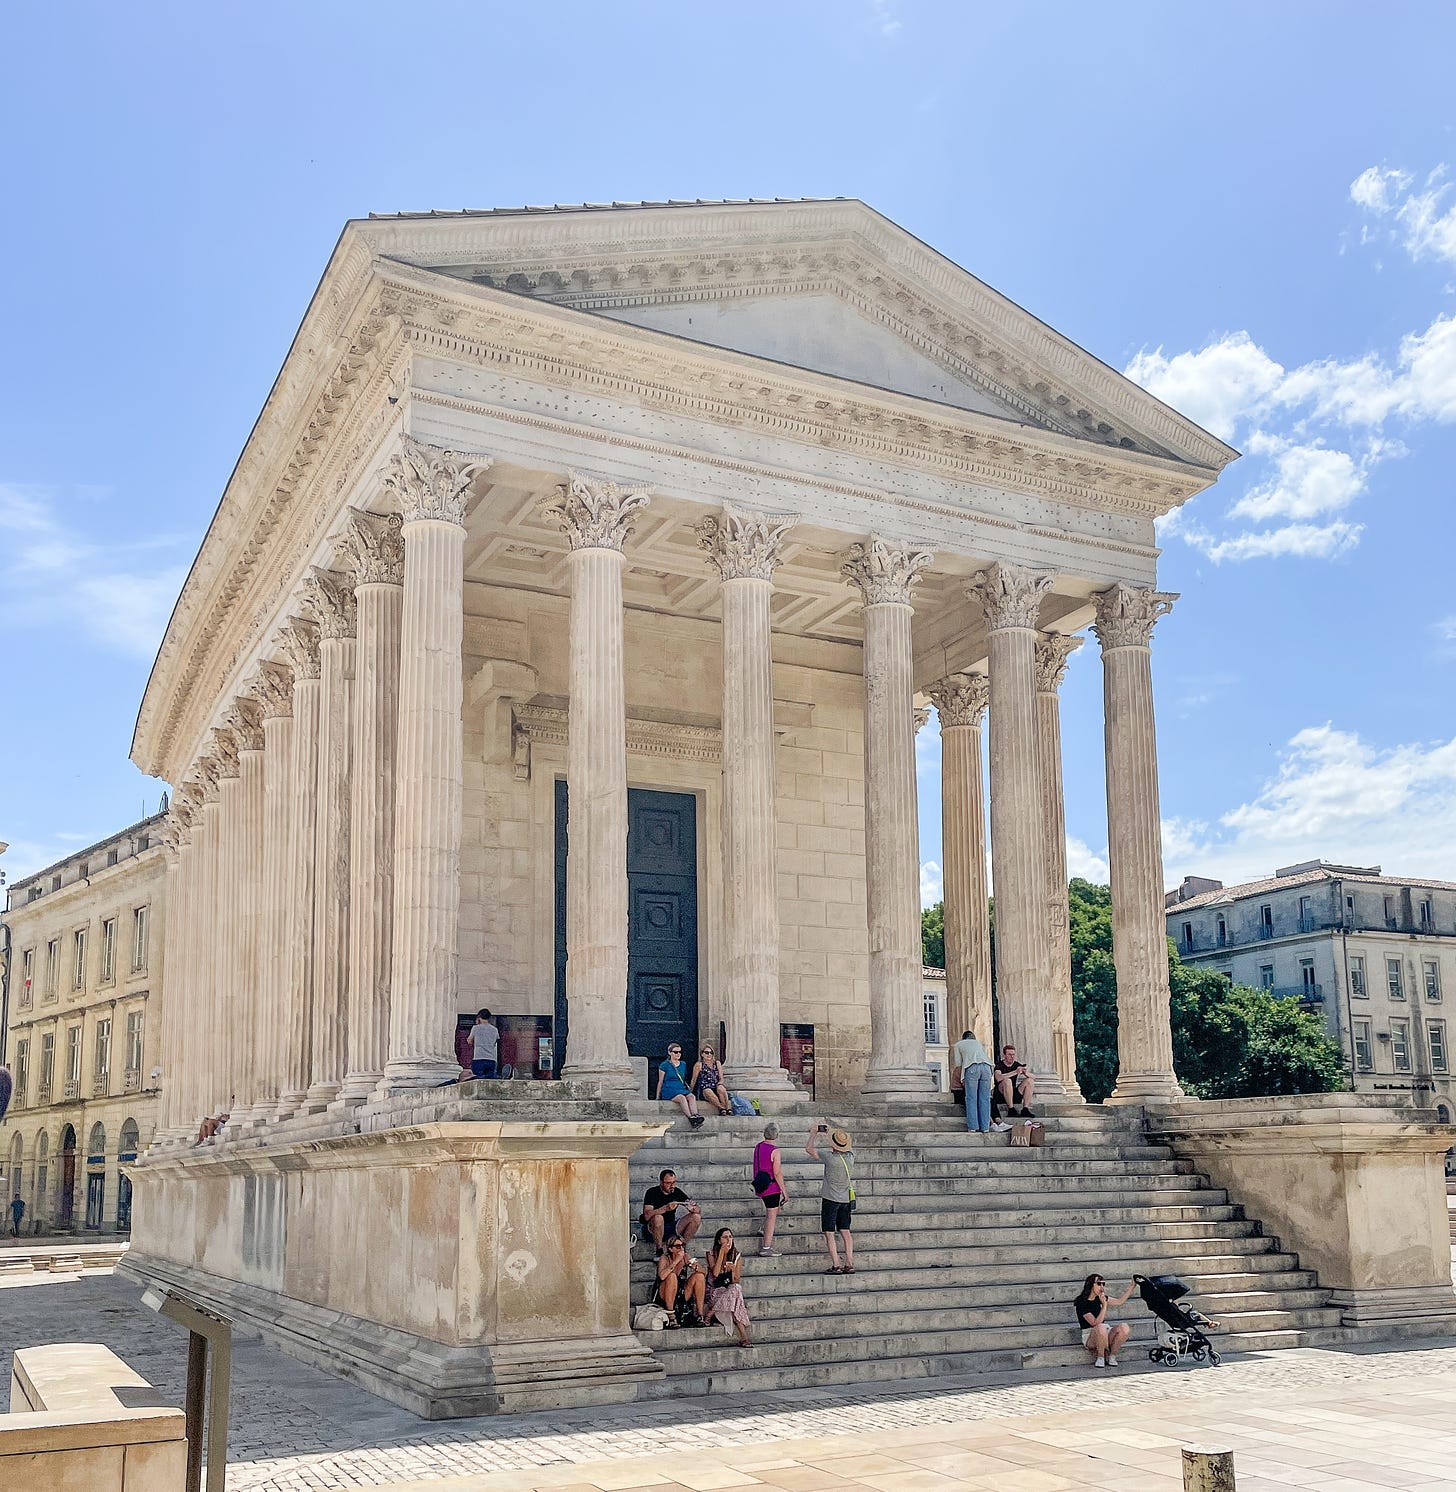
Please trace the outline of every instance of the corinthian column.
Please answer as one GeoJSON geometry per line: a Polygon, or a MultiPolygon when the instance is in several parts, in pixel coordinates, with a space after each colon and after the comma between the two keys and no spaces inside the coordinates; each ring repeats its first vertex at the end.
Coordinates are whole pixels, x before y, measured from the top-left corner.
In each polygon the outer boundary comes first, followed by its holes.
{"type": "Polygon", "coordinates": [[[383,482],[397,497],[403,516],[404,571],[399,673],[394,840],[394,888],[388,1053],[383,1086],[389,1091],[433,1086],[459,1074],[453,1041],[458,1011],[459,878],[463,804],[462,676],[464,511],[470,483],[490,462],[477,458],[466,459],[406,437],[383,482]]]}
{"type": "Polygon", "coordinates": [[[1002,1043],[1016,1045],[1019,1058],[1034,1072],[1039,1097],[1060,1098],[1064,1092],[1053,1051],[1048,946],[1051,925],[1047,894],[1042,781],[1035,694],[1035,647],[1037,610],[1052,576],[995,562],[970,586],[968,594],[982,603],[989,632],[990,725],[990,775],[993,873],[995,894],[997,991],[1002,1043]]]}
{"type": "Polygon", "coordinates": [[[865,1096],[902,1096],[934,1091],[925,1059],[917,804],[914,741],[917,727],[912,674],[912,591],[920,572],[932,562],[933,554],[872,536],[868,543],[853,545],[840,571],[859,589],[863,605],[865,705],[865,801],[871,1043],[864,1091],[865,1096]]]}
{"type": "Polygon", "coordinates": [[[356,666],[350,842],[349,1013],[346,1044],[347,1073],[339,1097],[358,1103],[369,1097],[383,1076],[388,1034],[394,874],[394,805],[404,558],[400,516],[379,517],[355,510],[350,512],[342,546],[352,570],[357,612],[356,666]]]}
{"type": "Polygon", "coordinates": [[[162,834],[166,848],[164,951],[163,967],[169,990],[175,989],[174,998],[162,1001],[160,1059],[163,1075],[158,1104],[158,1122],[153,1144],[182,1138],[176,1110],[177,1056],[180,1014],[186,1007],[184,968],[186,931],[186,865],[190,852],[190,806],[178,789],[174,794],[162,834]]]}
{"type": "Polygon", "coordinates": [[[314,955],[318,752],[320,711],[320,642],[316,626],[307,620],[291,619],[280,637],[293,671],[293,751],[290,777],[290,808],[288,897],[290,908],[284,996],[285,1016],[278,1028],[280,1044],[275,1057],[282,1085],[278,1109],[279,1118],[298,1112],[305,1104],[312,1066],[312,1022],[315,975],[314,955]]]}
{"type": "Polygon", "coordinates": [[[237,744],[239,764],[234,915],[236,930],[232,995],[233,1022],[228,1027],[238,1038],[224,1044],[231,1050],[233,1063],[230,1128],[263,1116],[254,1110],[259,1101],[258,1088],[259,1051],[268,1039],[267,1029],[260,1024],[259,967],[263,888],[264,739],[260,709],[254,698],[240,697],[225,719],[237,744]]]}
{"type": "Polygon", "coordinates": [[[256,1003],[258,1040],[257,1055],[256,1117],[274,1114],[284,1087],[284,1036],[289,1022],[289,932],[292,903],[289,884],[293,866],[291,831],[295,796],[293,788],[293,680],[291,670],[277,663],[264,663],[255,686],[263,718],[263,807],[264,821],[259,956],[256,1003]]]}
{"type": "Polygon", "coordinates": [[[1170,610],[1177,596],[1118,584],[1096,596],[1096,632],[1103,655],[1107,795],[1114,952],[1118,993],[1118,1079],[1109,1103],[1180,1099],[1184,1096],[1173,1069],[1158,778],[1149,644],[1156,621],[1170,610]]]}
{"type": "Polygon", "coordinates": [[[942,760],[942,838],[947,1015],[952,1045],[968,1028],[991,1049],[995,1040],[992,1002],[990,940],[986,875],[981,726],[990,687],[984,674],[957,673],[940,680],[927,690],[939,716],[942,760]]]}
{"type": "Polygon", "coordinates": [[[316,791],[318,804],[315,844],[314,1002],[312,1012],[312,1063],[306,1101],[311,1111],[324,1107],[338,1094],[344,1074],[346,1024],[348,1015],[350,849],[352,718],[355,674],[355,604],[352,583],[338,572],[315,569],[305,581],[303,599],[320,630],[320,702],[316,791]]]}
{"type": "Polygon", "coordinates": [[[1038,743],[1042,776],[1044,842],[1049,917],[1048,968],[1054,1061],[1069,1101],[1083,1101],[1077,1080],[1069,922],[1068,885],[1059,695],[1070,654],[1082,646],[1082,638],[1044,633],[1037,636],[1035,654],[1038,743]]]}
{"type": "MultiPolygon", "coordinates": [[[[244,1031],[239,966],[242,932],[239,910],[242,886],[240,776],[240,764],[237,740],[228,729],[213,730],[212,751],[217,773],[218,798],[216,828],[211,847],[215,870],[215,935],[211,945],[214,951],[213,1007],[215,1032],[240,1033],[244,1031]]],[[[217,1117],[230,1112],[234,1095],[240,1041],[215,1041],[205,1065],[210,1072],[210,1088],[205,1097],[206,1113],[217,1117]]]]}
{"type": "Polygon", "coordinates": [[[724,1008],[726,1034],[725,1079],[730,1089],[747,1093],[787,1092],[792,1086],[781,1065],[779,1018],[779,926],[777,894],[771,603],[773,573],[780,562],[782,539],[794,520],[736,511],[725,505],[721,518],[709,517],[698,528],[699,537],[722,581],[722,703],[723,840],[727,974],[724,1008]]]}
{"type": "Polygon", "coordinates": [[[199,877],[195,939],[197,980],[187,1031],[186,1052],[188,1072],[189,1113],[185,1119],[195,1134],[202,1121],[213,1114],[214,1075],[217,1063],[216,1031],[224,1030],[219,1000],[220,989],[219,842],[221,825],[217,762],[209,755],[199,757],[198,768],[201,797],[200,823],[194,828],[194,843],[199,850],[199,877]]]}
{"type": "Polygon", "coordinates": [[[634,1082],[626,1045],[628,893],[626,863],[628,804],[625,752],[624,633],[622,591],[623,550],[633,513],[648,503],[647,493],[573,475],[543,510],[567,537],[571,578],[569,661],[567,924],[566,976],[568,1027],[564,1077],[630,1092],[634,1082]]]}

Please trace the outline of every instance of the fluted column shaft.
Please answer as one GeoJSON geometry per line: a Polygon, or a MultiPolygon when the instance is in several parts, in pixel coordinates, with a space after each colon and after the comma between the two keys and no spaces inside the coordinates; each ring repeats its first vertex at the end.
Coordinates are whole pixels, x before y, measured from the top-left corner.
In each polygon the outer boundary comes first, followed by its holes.
{"type": "Polygon", "coordinates": [[[865,811],[871,1043],[863,1094],[893,1096],[931,1092],[934,1086],[925,1060],[915,737],[917,725],[914,701],[911,592],[919,571],[929,564],[931,555],[878,539],[853,547],[841,571],[859,587],[863,604],[865,712],[865,811]]]}
{"type": "Polygon", "coordinates": [[[185,1121],[194,1132],[212,1112],[213,1065],[214,1053],[207,1032],[220,1030],[216,1000],[218,990],[217,849],[219,834],[219,803],[215,800],[204,805],[201,824],[194,832],[194,842],[200,849],[196,932],[197,978],[190,1009],[187,1032],[189,1078],[188,1087],[189,1108],[185,1121]]]}
{"type": "Polygon", "coordinates": [[[328,1104],[337,1094],[344,1076],[346,1023],[348,1016],[350,881],[350,785],[356,644],[353,637],[324,635],[320,644],[321,667],[317,773],[317,817],[315,842],[314,925],[314,971],[310,1081],[306,1097],[310,1108],[328,1104]]]}
{"type": "Polygon", "coordinates": [[[1019,1057],[1036,1075],[1038,1096],[1057,1098],[1064,1093],[1053,1050],[1047,945],[1050,925],[1046,878],[1041,759],[1039,754],[1035,686],[1036,609],[1051,578],[997,563],[971,590],[983,603],[989,632],[991,833],[996,922],[995,949],[1001,1045],[1015,1045],[1019,1057]]]}
{"type": "Polygon", "coordinates": [[[393,920],[395,775],[399,700],[399,668],[403,587],[394,583],[363,583],[356,588],[357,619],[350,855],[349,1019],[347,1033],[347,1073],[340,1096],[350,1101],[367,1099],[382,1078],[387,1053],[393,920]]]}
{"type": "Polygon", "coordinates": [[[220,777],[217,825],[211,848],[215,867],[215,917],[213,999],[214,1033],[236,1033],[238,1040],[214,1039],[209,1050],[209,1089],[205,1097],[206,1112],[215,1118],[231,1112],[239,1058],[237,1052],[247,1029],[239,985],[243,933],[241,913],[242,881],[240,776],[220,777]]]}
{"type": "Polygon", "coordinates": [[[983,781],[982,721],[988,695],[988,681],[984,676],[961,674],[942,680],[929,691],[939,714],[942,762],[942,840],[947,1019],[952,1044],[969,1029],[990,1049],[994,1042],[983,781]]]}
{"type": "Polygon", "coordinates": [[[1068,882],[1059,693],[1067,659],[1081,644],[1081,638],[1045,634],[1036,643],[1038,748],[1041,760],[1045,857],[1048,910],[1048,977],[1054,1061],[1069,1101],[1083,1100],[1077,1077],[1069,919],[1068,882]]]}
{"type": "Polygon", "coordinates": [[[384,1082],[391,1088],[430,1087],[460,1072],[453,1045],[458,1003],[459,869],[463,805],[462,682],[464,529],[460,522],[438,518],[409,519],[403,524],[404,574],[399,672],[390,1033],[384,1082]]]}
{"type": "Polygon", "coordinates": [[[726,1050],[723,1056],[726,1083],[733,1091],[747,1093],[788,1092],[792,1085],[780,1062],[779,949],[771,614],[772,578],[787,521],[725,508],[722,517],[706,520],[698,532],[722,580],[722,704],[723,842],[727,971],[723,1001],[726,1050]]]}
{"type": "Polygon", "coordinates": [[[293,691],[293,759],[290,779],[292,796],[288,852],[290,860],[289,891],[290,906],[285,1019],[280,1025],[279,1065],[284,1088],[279,1104],[280,1117],[297,1112],[305,1103],[312,1067],[312,1017],[314,1002],[315,846],[317,815],[317,775],[320,704],[320,684],[315,651],[314,673],[296,670],[293,691]]]}
{"type": "Polygon", "coordinates": [[[188,930],[187,909],[187,874],[190,858],[190,837],[184,829],[168,859],[165,881],[166,919],[164,966],[166,994],[161,1003],[161,1065],[163,1073],[158,1106],[157,1141],[180,1138],[182,1132],[177,1101],[179,1074],[180,1023],[186,1004],[187,975],[186,964],[188,930]]]}
{"type": "Polygon", "coordinates": [[[283,1034],[287,1030],[289,1009],[290,938],[292,854],[291,827],[295,801],[293,785],[294,753],[291,689],[287,714],[272,713],[265,716],[263,886],[258,993],[258,1022],[259,1066],[256,1099],[262,1113],[274,1112],[284,1089],[283,1034]]]}
{"type": "Polygon", "coordinates": [[[268,1040],[267,1030],[259,1025],[259,981],[263,886],[264,754],[259,726],[255,745],[240,750],[237,804],[236,878],[237,894],[234,913],[237,925],[231,1030],[239,1034],[239,1040],[225,1044],[233,1047],[232,1097],[232,1124],[251,1121],[260,1096],[258,1092],[259,1048],[268,1040]]]}
{"type": "Polygon", "coordinates": [[[1184,1097],[1173,1070],[1166,923],[1164,913],[1160,810],[1150,653],[1152,625],[1170,609],[1175,596],[1118,585],[1098,596],[1096,630],[1103,655],[1109,856],[1113,911],[1113,949],[1118,991],[1118,1080],[1109,1102],[1127,1104],[1184,1097]]]}

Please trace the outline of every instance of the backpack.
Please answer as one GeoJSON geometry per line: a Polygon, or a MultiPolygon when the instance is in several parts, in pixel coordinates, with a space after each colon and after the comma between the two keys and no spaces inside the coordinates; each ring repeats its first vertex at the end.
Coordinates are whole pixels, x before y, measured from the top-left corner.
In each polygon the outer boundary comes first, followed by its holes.
{"type": "Polygon", "coordinates": [[[730,1098],[730,1114],[737,1116],[754,1116],[756,1112],[752,1104],[747,1098],[733,1094],[730,1098]]]}

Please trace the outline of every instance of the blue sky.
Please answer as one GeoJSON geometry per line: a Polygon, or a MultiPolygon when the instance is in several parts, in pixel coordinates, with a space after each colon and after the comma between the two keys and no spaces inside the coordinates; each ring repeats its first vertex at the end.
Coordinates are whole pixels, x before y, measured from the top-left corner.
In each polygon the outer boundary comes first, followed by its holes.
{"type": "MultiPolygon", "coordinates": [[[[1450,74],[1456,12],[1442,4],[998,5],[871,0],[700,8],[671,3],[518,7],[433,2],[102,6],[83,2],[9,17],[1,283],[8,344],[0,403],[0,629],[9,726],[0,736],[0,831],[13,877],[132,821],[161,791],[126,762],[135,711],[170,604],[344,219],[374,210],[679,197],[859,195],[1113,365],[1125,368],[1248,454],[1167,528],[1161,582],[1184,597],[1160,629],[1155,652],[1169,883],[1189,870],[1239,877],[1313,854],[1456,878],[1456,532],[1456,139],[1450,74]]],[[[1074,658],[1063,701],[1072,866],[1096,874],[1104,853],[1099,668],[1092,643],[1074,658]]],[[[932,892],[940,853],[934,731],[922,739],[922,857],[932,892]]]]}

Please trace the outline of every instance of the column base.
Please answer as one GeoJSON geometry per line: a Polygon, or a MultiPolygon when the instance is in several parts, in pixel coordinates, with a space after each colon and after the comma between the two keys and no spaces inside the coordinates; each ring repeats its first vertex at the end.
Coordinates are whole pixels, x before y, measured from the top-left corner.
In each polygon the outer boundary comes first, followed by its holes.
{"type": "Polygon", "coordinates": [[[324,1111],[339,1093],[339,1085],[335,1083],[316,1083],[310,1085],[306,1095],[304,1107],[308,1112],[315,1113],[324,1111]]]}
{"type": "Polygon", "coordinates": [[[604,1093],[621,1093],[636,1095],[641,1091],[638,1076],[630,1065],[603,1064],[593,1065],[577,1065],[569,1063],[562,1069],[561,1076],[564,1081],[594,1085],[604,1093]]]}
{"type": "Polygon", "coordinates": [[[1059,1072],[1053,1071],[1039,1071],[1033,1068],[1034,1088],[1033,1103],[1048,1102],[1064,1103],[1068,1101],[1068,1092],[1059,1072]]]}
{"type": "Polygon", "coordinates": [[[1113,1092],[1104,1102],[1109,1105],[1129,1105],[1185,1101],[1187,1096],[1179,1085],[1174,1074],[1170,1072],[1120,1073],[1113,1092]]]}
{"type": "Polygon", "coordinates": [[[880,1099],[927,1095],[936,1093],[935,1083],[929,1070],[923,1065],[916,1066],[870,1068],[861,1091],[863,1097],[880,1099]]]}
{"type": "Polygon", "coordinates": [[[788,1074],[781,1066],[748,1064],[738,1065],[725,1063],[723,1067],[724,1082],[730,1093],[740,1093],[746,1095],[785,1095],[796,1091],[788,1074]]]}
{"type": "Polygon", "coordinates": [[[305,1105],[307,1097],[306,1090],[300,1089],[290,1091],[280,1096],[272,1113],[271,1117],[277,1121],[289,1118],[301,1111],[305,1105]]]}
{"type": "Polygon", "coordinates": [[[351,1072],[346,1077],[339,1091],[338,1098],[342,1103],[353,1104],[368,1101],[376,1091],[384,1076],[381,1072],[364,1073],[351,1072]]]}
{"type": "Polygon", "coordinates": [[[440,1087],[460,1080],[461,1068],[453,1058],[438,1057],[387,1061],[382,1077],[373,1091],[372,1097],[387,1098],[395,1094],[440,1087]]]}
{"type": "Polygon", "coordinates": [[[1425,1326],[1431,1334],[1456,1331],[1456,1293],[1447,1285],[1371,1288],[1366,1289],[1336,1288],[1331,1291],[1329,1304],[1342,1310],[1342,1323],[1347,1326],[1425,1326]]]}

